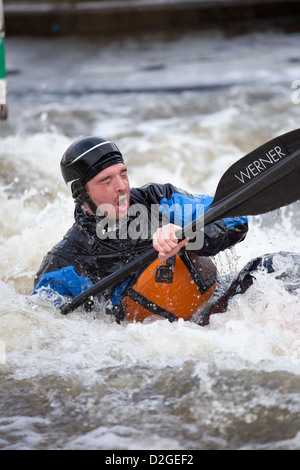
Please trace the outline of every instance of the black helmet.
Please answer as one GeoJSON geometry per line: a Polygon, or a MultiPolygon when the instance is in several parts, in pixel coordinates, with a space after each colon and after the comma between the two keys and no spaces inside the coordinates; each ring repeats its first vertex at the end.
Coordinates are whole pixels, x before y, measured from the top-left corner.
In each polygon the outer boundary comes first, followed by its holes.
{"type": "Polygon", "coordinates": [[[69,146],[63,155],[60,166],[61,168],[62,175],[74,198],[76,198],[82,193],[85,184],[105,168],[118,163],[124,163],[123,157],[120,151],[116,145],[105,138],[88,136],[77,140],[69,146]]]}

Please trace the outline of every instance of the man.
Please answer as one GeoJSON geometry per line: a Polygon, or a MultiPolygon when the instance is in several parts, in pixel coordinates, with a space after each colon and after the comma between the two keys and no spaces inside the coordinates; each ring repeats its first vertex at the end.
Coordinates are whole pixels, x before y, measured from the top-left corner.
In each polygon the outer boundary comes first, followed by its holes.
{"type": "MultiPolygon", "coordinates": [[[[75,200],[75,223],[60,242],[46,255],[35,278],[35,294],[46,295],[58,306],[65,300],[75,296],[95,283],[122,267],[129,261],[138,257],[153,244],[158,253],[158,260],[136,272],[119,285],[113,286],[104,293],[108,313],[114,314],[118,322],[124,319],[142,321],[150,315],[167,318],[171,321],[181,317],[187,320],[197,311],[205,308],[217,285],[217,271],[210,257],[244,240],[248,229],[247,218],[229,218],[213,223],[196,233],[194,240],[178,240],[175,233],[190,220],[195,220],[213,201],[212,197],[205,195],[193,195],[170,184],[151,184],[138,188],[130,188],[126,167],[121,153],[115,144],[101,137],[85,137],[74,142],[65,152],[61,161],[62,175],[75,200]]],[[[202,324],[209,322],[207,314],[202,324]]],[[[227,300],[222,303],[223,308],[227,304],[227,300]]]]}

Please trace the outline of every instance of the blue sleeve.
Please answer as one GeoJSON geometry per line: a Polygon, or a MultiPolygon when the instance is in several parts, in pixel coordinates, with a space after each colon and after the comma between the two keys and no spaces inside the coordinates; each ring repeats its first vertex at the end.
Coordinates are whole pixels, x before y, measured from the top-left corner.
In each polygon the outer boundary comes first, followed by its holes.
{"type": "MultiPolygon", "coordinates": [[[[244,239],[248,230],[248,221],[247,217],[238,217],[236,218],[225,218],[205,226],[203,233],[203,240],[199,240],[197,245],[189,248],[202,256],[214,256],[220,252],[233,246],[244,239]]],[[[172,223],[184,227],[205,213],[212,203],[214,198],[207,195],[190,195],[187,193],[173,192],[169,197],[165,197],[161,199],[159,207],[160,212],[172,223]]]]}
{"type": "Polygon", "coordinates": [[[75,297],[93,285],[93,282],[86,278],[78,275],[74,266],[68,266],[56,271],[49,272],[45,273],[34,289],[32,295],[42,292],[50,300],[57,306],[63,301],[62,297],[70,296],[75,297]]]}
{"type": "Polygon", "coordinates": [[[213,201],[213,197],[206,195],[195,195],[193,198],[186,194],[177,193],[173,193],[169,199],[165,197],[166,198],[161,199],[159,206],[159,210],[170,222],[183,227],[184,226],[196,219],[200,216],[206,211],[213,201]]]}
{"type": "MultiPolygon", "coordinates": [[[[177,193],[173,193],[170,198],[164,198],[160,201],[159,210],[170,222],[183,227],[195,220],[204,213],[205,213],[212,203],[214,198],[208,195],[203,194],[190,196],[186,194],[177,193]]],[[[229,228],[247,223],[247,217],[240,217],[238,218],[227,218],[223,219],[227,227],[229,228]]]]}

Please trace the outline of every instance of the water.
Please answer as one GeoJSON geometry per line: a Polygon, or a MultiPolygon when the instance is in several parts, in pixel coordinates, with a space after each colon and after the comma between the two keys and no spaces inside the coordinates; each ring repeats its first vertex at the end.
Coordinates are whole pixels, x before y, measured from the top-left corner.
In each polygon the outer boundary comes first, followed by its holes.
{"type": "MultiPolygon", "coordinates": [[[[7,52],[9,121],[1,123],[0,154],[0,241],[0,367],[1,389],[0,414],[0,449],[296,449],[300,448],[300,297],[286,291],[282,282],[261,272],[247,294],[234,298],[226,313],[213,316],[209,326],[202,328],[190,322],[169,323],[163,320],[146,324],[116,324],[100,310],[89,314],[80,309],[66,316],[30,297],[34,275],[45,253],[59,240],[73,222],[73,203],[59,174],[59,161],[64,150],[77,136],[96,134],[111,138],[122,150],[129,168],[132,187],[152,181],[173,183],[194,192],[213,193],[222,174],[234,161],[276,135],[299,127],[300,106],[294,103],[292,83],[300,79],[299,34],[268,33],[227,38],[217,32],[167,36],[160,35],[102,41],[95,39],[61,38],[53,39],[7,38],[7,52]]],[[[250,232],[245,242],[215,258],[221,273],[234,275],[254,256],[281,250],[299,251],[299,207],[297,203],[279,211],[250,219],[250,232]]]]}

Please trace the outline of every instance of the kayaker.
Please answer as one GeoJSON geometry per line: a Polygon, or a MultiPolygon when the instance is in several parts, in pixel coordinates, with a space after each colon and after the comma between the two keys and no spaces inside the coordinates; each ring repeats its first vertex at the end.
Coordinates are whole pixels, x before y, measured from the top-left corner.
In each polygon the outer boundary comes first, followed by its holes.
{"type": "MultiPolygon", "coordinates": [[[[89,136],[75,141],[65,152],[61,161],[62,175],[75,201],[75,223],[60,242],[45,256],[35,278],[34,293],[51,300],[56,306],[76,295],[137,257],[153,244],[159,255],[159,260],[139,270],[119,285],[114,285],[103,294],[106,305],[107,313],[114,314],[118,323],[124,319],[142,321],[148,316],[155,315],[174,321],[178,318],[190,319],[196,312],[204,310],[199,324],[207,324],[209,316],[208,309],[213,312],[214,305],[218,305],[219,310],[227,308],[228,299],[236,293],[246,290],[253,282],[252,271],[262,264],[272,271],[272,257],[254,260],[221,298],[218,303],[211,300],[218,290],[218,274],[211,257],[243,240],[248,230],[247,217],[223,219],[207,226],[195,236],[195,240],[185,240],[178,242],[175,233],[191,219],[195,219],[211,205],[213,197],[202,194],[191,194],[170,184],[150,183],[140,188],[130,188],[127,170],[122,154],[114,143],[104,138],[89,136]]],[[[91,302],[86,306],[91,309],[91,302]]]]}

